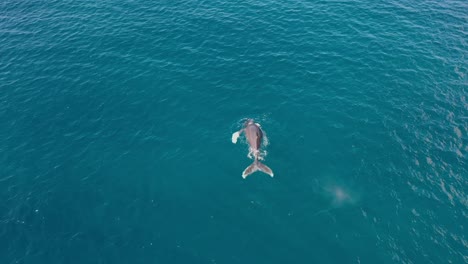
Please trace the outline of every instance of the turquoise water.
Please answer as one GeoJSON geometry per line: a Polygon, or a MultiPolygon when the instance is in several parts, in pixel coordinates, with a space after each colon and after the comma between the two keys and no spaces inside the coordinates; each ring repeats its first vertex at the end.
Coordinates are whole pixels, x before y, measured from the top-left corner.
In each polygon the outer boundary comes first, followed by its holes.
{"type": "Polygon", "coordinates": [[[125,1],[43,1],[5,0],[0,3],[0,263],[462,263],[467,262],[468,174],[468,78],[468,4],[461,0],[437,1],[378,0],[334,1],[197,1],[193,0],[125,1]],[[243,180],[240,174],[249,164],[246,141],[231,144],[231,134],[240,128],[244,118],[256,118],[270,138],[265,163],[275,171],[275,178],[258,172],[243,180]]]}

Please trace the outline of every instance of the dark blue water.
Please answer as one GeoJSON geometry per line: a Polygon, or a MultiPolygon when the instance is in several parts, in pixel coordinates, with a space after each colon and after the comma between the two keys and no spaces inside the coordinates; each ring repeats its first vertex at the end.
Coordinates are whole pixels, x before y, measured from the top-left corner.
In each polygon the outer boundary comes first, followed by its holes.
{"type": "Polygon", "coordinates": [[[468,2],[457,0],[442,1],[368,0],[344,1],[197,1],[193,0],[157,1],[73,1],[8,0],[0,2],[0,263],[452,263],[467,263],[468,161],[468,2]],[[256,118],[270,139],[264,162],[275,171],[275,178],[258,172],[243,180],[240,174],[252,161],[247,158],[248,146],[243,138],[237,145],[231,144],[231,134],[241,128],[244,118],[256,118]]]}

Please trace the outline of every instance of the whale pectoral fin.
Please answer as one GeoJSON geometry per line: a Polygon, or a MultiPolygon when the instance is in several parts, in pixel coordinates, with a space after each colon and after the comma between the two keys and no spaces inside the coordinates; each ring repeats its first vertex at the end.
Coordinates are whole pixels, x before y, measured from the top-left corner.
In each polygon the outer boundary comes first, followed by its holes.
{"type": "Polygon", "coordinates": [[[236,144],[239,136],[240,136],[241,131],[238,131],[232,134],[232,143],[236,144]]]}

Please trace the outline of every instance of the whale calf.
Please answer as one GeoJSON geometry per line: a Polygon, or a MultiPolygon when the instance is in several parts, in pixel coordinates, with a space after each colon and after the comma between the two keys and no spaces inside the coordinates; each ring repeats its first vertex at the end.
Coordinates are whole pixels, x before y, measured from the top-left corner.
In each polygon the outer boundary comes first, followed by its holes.
{"type": "Polygon", "coordinates": [[[273,177],[274,175],[272,170],[267,166],[259,161],[261,159],[260,153],[261,143],[264,138],[264,134],[259,124],[255,123],[253,119],[249,119],[244,123],[244,127],[240,130],[232,134],[232,141],[235,145],[239,136],[244,133],[249,145],[249,157],[254,156],[254,162],[243,171],[242,176],[244,179],[251,174],[259,170],[273,177]]]}

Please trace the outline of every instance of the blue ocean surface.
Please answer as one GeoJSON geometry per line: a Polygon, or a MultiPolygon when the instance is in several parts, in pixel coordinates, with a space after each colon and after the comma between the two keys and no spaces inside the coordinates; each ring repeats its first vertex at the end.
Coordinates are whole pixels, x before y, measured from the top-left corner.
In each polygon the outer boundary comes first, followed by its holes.
{"type": "Polygon", "coordinates": [[[334,0],[234,1],[216,0],[102,1],[80,0],[4,0],[0,2],[0,263],[80,263],[219,263],[468,263],[468,2],[464,0],[334,0]],[[244,137],[232,145],[231,134],[240,129],[246,118],[255,118],[269,138],[264,162],[276,173],[273,178],[259,171],[243,180],[242,171],[253,161],[247,157],[248,146],[244,137]]]}

